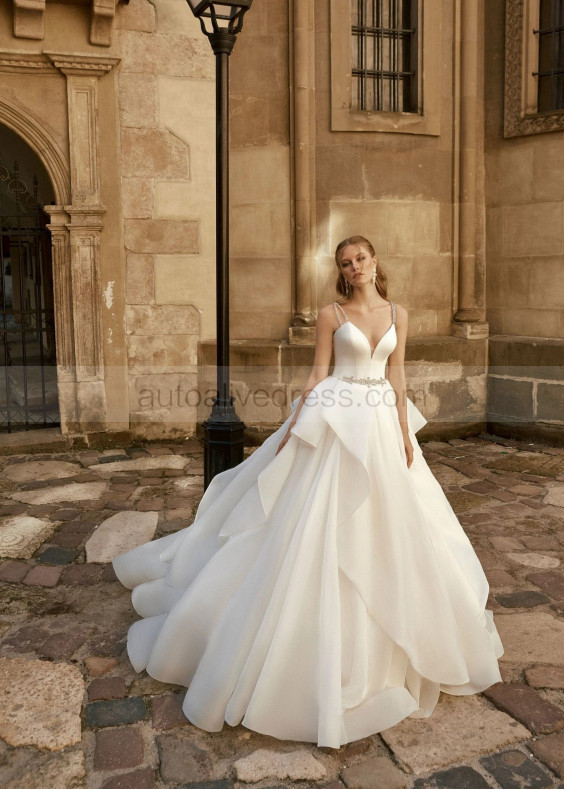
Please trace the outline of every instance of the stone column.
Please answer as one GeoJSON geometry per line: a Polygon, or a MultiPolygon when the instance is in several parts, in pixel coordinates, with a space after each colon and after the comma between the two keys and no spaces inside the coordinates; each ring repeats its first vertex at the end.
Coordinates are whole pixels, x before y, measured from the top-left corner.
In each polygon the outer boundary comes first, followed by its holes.
{"type": "Polygon", "coordinates": [[[292,11],[293,85],[293,166],[295,233],[295,265],[294,280],[295,294],[294,313],[289,334],[290,342],[313,342],[316,304],[315,286],[316,232],[315,188],[315,95],[314,28],[314,0],[293,0],[292,11]]]}
{"type": "Polygon", "coordinates": [[[51,223],[47,226],[51,233],[52,253],[53,287],[57,364],[57,373],[60,419],[63,432],[74,431],[77,425],[76,396],[76,366],[75,362],[71,265],[69,234],[67,224],[70,217],[62,206],[51,205],[44,208],[50,215],[51,223]]]}
{"type": "MultiPolygon", "coordinates": [[[[68,109],[71,191],[71,204],[63,208],[70,220],[65,223],[69,252],[65,271],[59,264],[56,274],[57,305],[70,314],[60,320],[64,324],[57,336],[63,338],[62,366],[72,365],[76,399],[76,418],[75,429],[83,432],[104,430],[106,426],[106,403],[101,319],[100,262],[100,238],[105,210],[101,197],[99,172],[98,93],[98,79],[112,69],[119,59],[85,55],[47,53],[54,65],[66,76],[68,109]],[[72,331],[72,341],[68,336],[72,331]]],[[[59,212],[51,212],[54,245],[63,245],[59,212]]]]}
{"type": "Polygon", "coordinates": [[[453,253],[457,286],[458,308],[451,325],[453,335],[469,338],[483,338],[488,336],[488,325],[485,319],[485,203],[484,184],[483,80],[484,0],[455,0],[454,7],[455,20],[454,141],[454,184],[453,207],[454,226],[453,231],[453,253]]]}

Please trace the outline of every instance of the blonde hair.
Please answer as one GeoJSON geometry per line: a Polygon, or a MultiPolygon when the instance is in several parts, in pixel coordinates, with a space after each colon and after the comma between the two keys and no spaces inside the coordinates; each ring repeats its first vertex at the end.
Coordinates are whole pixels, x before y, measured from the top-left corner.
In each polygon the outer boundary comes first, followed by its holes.
{"type": "MultiPolygon", "coordinates": [[[[363,236],[355,235],[341,241],[337,246],[335,253],[335,260],[339,273],[336,284],[336,289],[340,296],[345,298],[349,298],[346,289],[346,282],[344,277],[340,268],[340,259],[343,249],[349,245],[362,246],[369,252],[372,258],[377,257],[374,248],[371,242],[363,236]]],[[[387,277],[381,266],[377,262],[376,271],[376,279],[375,286],[377,291],[383,298],[387,299],[387,277]]]]}

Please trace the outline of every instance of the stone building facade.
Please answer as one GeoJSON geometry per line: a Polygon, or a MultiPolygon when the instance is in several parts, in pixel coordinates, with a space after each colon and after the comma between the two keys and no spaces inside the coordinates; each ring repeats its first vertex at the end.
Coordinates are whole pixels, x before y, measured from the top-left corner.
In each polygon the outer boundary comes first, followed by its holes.
{"type": "MultiPolygon", "coordinates": [[[[231,364],[238,414],[250,425],[272,425],[284,419],[312,363],[317,309],[335,298],[333,249],[342,237],[360,233],[372,240],[388,278],[390,298],[408,308],[410,320],[406,368],[410,395],[428,418],[427,436],[467,435],[485,429],[557,439],[563,434],[564,290],[564,203],[563,114],[535,106],[535,29],[544,0],[393,0],[410,29],[412,78],[399,106],[367,106],[358,80],[375,80],[376,69],[357,63],[360,35],[372,26],[362,15],[379,13],[379,0],[254,0],[231,58],[231,364]]],[[[22,174],[37,172],[51,244],[57,403],[63,433],[129,431],[140,436],[188,436],[208,413],[215,355],[214,162],[215,63],[211,49],[184,0],[92,0],[91,5],[0,0],[0,159],[13,183],[12,160],[17,159],[22,174]]]]}

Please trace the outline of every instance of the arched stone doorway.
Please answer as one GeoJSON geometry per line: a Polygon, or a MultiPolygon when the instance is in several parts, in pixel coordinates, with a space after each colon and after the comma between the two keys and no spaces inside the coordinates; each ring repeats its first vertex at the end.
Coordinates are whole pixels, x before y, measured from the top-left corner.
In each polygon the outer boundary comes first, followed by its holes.
{"type": "Polygon", "coordinates": [[[42,207],[55,202],[55,191],[45,167],[35,152],[16,133],[0,124],[0,432],[60,425],[57,379],[51,240],[47,224],[49,219],[42,207]]]}

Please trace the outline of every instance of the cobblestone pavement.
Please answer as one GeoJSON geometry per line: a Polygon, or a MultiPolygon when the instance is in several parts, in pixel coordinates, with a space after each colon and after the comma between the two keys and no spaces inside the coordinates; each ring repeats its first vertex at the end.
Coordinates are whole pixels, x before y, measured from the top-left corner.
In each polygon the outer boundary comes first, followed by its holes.
{"type": "Polygon", "coordinates": [[[285,742],[226,724],[221,733],[204,733],[188,722],[181,713],[182,689],[134,672],[125,653],[126,628],[138,618],[130,605],[130,594],[115,578],[110,561],[119,551],[189,525],[203,489],[201,445],[193,439],[181,444],[159,443],[113,450],[1,457],[0,564],[0,787],[172,788],[176,787],[541,788],[564,787],[564,576],[561,563],[564,540],[564,450],[486,437],[422,444],[424,453],[477,551],[490,583],[490,604],[506,652],[500,662],[504,681],[479,695],[457,697],[443,693],[430,719],[408,719],[382,733],[334,750],[297,742],[285,742]]]}

